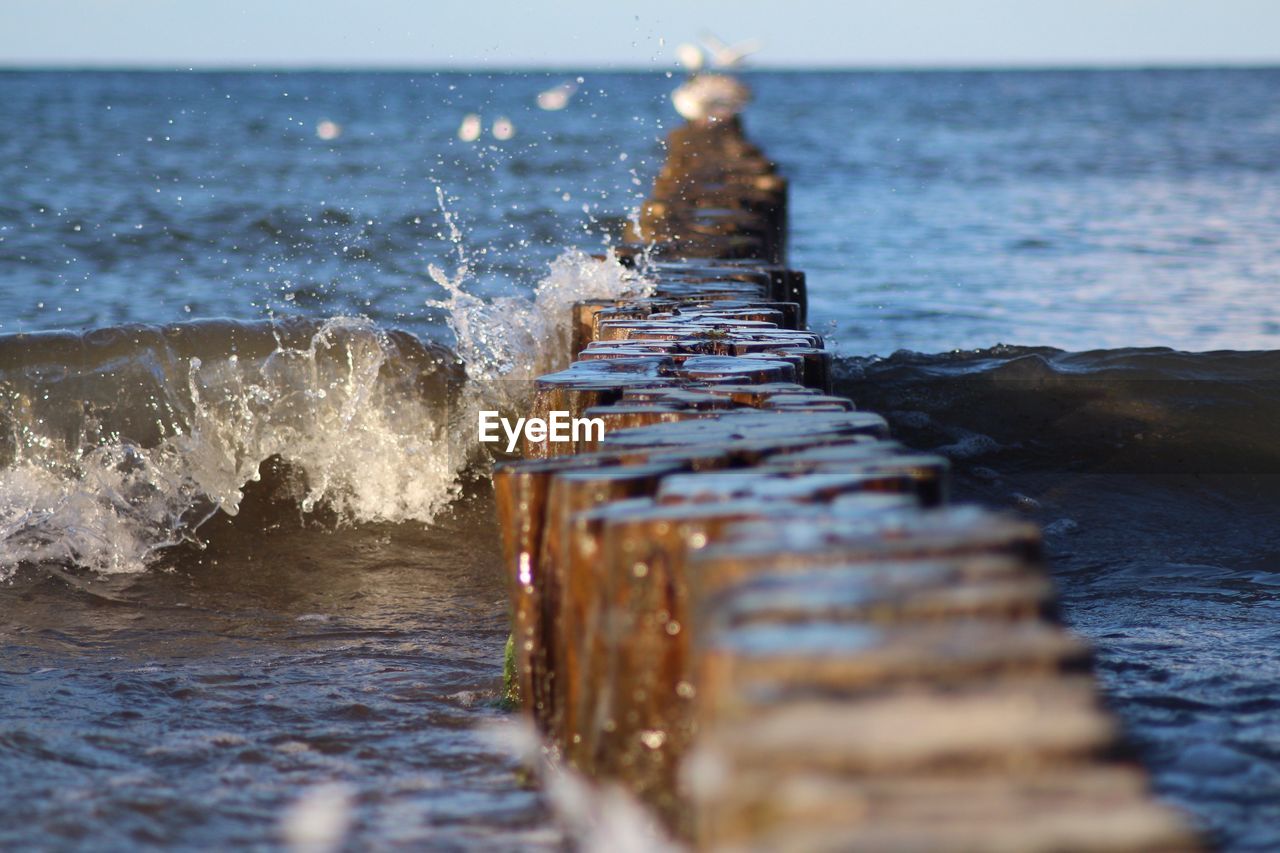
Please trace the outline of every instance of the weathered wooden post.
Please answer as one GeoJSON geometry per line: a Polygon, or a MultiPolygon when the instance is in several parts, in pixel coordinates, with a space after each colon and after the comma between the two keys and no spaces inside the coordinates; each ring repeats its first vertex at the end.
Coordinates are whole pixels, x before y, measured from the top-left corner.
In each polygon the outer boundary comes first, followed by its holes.
{"type": "Polygon", "coordinates": [[[831,354],[806,326],[805,278],[785,266],[788,185],[732,116],[712,116],[672,131],[654,191],[616,257],[647,281],[646,295],[589,300],[571,308],[571,367],[538,379],[530,416],[599,417],[606,433],[572,441],[526,440],[524,460],[495,470],[522,704],[565,762],[590,777],[619,782],[653,808],[675,833],[705,849],[1025,850],[1168,851],[1200,849],[1201,842],[1176,814],[1154,802],[1091,678],[1088,648],[1060,626],[1035,524],[948,501],[949,462],[891,441],[885,420],[831,394],[831,354]]]}

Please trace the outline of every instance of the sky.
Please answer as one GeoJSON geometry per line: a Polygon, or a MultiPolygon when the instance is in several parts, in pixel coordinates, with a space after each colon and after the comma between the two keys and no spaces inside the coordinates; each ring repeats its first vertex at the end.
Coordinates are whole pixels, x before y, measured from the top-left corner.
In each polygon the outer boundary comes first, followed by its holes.
{"type": "Polygon", "coordinates": [[[948,67],[1280,64],[1280,0],[792,0],[783,3],[760,0],[536,0],[532,2],[469,0],[171,0],[0,0],[0,66],[42,66],[508,68],[673,67],[675,46],[708,30],[729,41],[759,38],[764,44],[754,63],[759,66],[948,67]]]}

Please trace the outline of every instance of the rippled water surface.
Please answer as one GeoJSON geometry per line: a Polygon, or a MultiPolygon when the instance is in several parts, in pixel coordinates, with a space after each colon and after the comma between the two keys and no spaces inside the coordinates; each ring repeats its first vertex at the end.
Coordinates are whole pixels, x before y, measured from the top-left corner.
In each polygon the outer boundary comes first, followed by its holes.
{"type": "Polygon", "coordinates": [[[33,843],[115,849],[154,844],[215,848],[281,841],[286,807],[326,785],[341,784],[355,846],[405,844],[490,850],[555,844],[534,793],[519,785],[515,763],[477,727],[500,722],[501,650],[507,631],[489,495],[479,490],[427,527],[370,524],[337,532],[299,524],[296,512],[249,503],[247,514],[277,513],[266,532],[217,521],[206,553],[178,555],[145,574],[94,576],[47,567],[26,569],[0,589],[0,623],[5,649],[0,675],[0,700],[6,708],[0,734],[0,795],[8,805],[0,829],[0,845],[10,849],[33,843]]]}
{"type": "MultiPolygon", "coordinates": [[[[274,845],[318,813],[350,826],[353,847],[507,848],[561,843],[545,809],[482,728],[496,722],[506,615],[485,488],[458,482],[469,448],[449,427],[474,404],[475,383],[459,390],[435,344],[468,356],[476,379],[524,378],[571,298],[612,284],[587,277],[565,248],[602,249],[647,190],[658,166],[672,80],[661,74],[0,73],[0,334],[99,329],[87,337],[0,340],[0,795],[0,846],[274,845]],[[567,81],[579,87],[564,111],[539,111],[536,93],[567,81]],[[481,115],[482,138],[464,143],[456,134],[466,113],[481,115]],[[261,463],[287,470],[239,497],[261,463]],[[515,126],[510,140],[490,132],[500,117],[515,126]],[[214,317],[244,323],[174,326],[214,317]]],[[[808,272],[812,321],[840,347],[842,391],[889,416],[900,435],[955,459],[962,495],[1028,513],[1045,524],[1070,624],[1095,642],[1107,694],[1153,765],[1158,790],[1194,812],[1230,849],[1276,849],[1280,783],[1280,640],[1273,627],[1280,554],[1275,529],[1280,307],[1272,292],[1280,269],[1280,70],[861,74],[757,73],[748,130],[792,178],[791,264],[808,272]]]]}

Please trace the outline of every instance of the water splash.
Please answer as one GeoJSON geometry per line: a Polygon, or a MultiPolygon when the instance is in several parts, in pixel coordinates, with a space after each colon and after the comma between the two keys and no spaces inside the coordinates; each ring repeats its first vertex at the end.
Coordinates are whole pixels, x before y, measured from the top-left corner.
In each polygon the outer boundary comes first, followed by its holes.
{"type": "Polygon", "coordinates": [[[9,342],[5,355],[21,353],[22,363],[0,372],[0,394],[9,404],[0,425],[0,579],[24,563],[64,562],[106,572],[140,572],[167,546],[198,542],[198,527],[217,511],[238,514],[245,484],[260,479],[264,462],[276,458],[298,474],[288,484],[304,513],[324,504],[345,520],[427,520],[457,492],[456,475],[464,460],[447,439],[450,387],[457,379],[450,355],[401,333],[386,332],[364,318],[334,318],[318,324],[189,324],[167,328],[133,327],[75,335],[29,336],[9,342]]]}
{"type": "Polygon", "coordinates": [[[506,296],[485,300],[464,290],[472,275],[471,259],[455,217],[448,209],[443,191],[437,186],[437,197],[456,252],[457,265],[452,274],[434,264],[429,266],[430,277],[447,292],[444,299],[426,301],[425,306],[443,310],[475,392],[503,407],[514,408],[526,403],[517,389],[542,374],[564,368],[570,358],[571,310],[573,303],[590,299],[647,296],[653,284],[620,264],[611,249],[602,259],[575,249],[566,250],[550,264],[546,275],[536,284],[532,295],[506,296]]]}
{"type": "Polygon", "coordinates": [[[0,415],[0,580],[25,563],[71,564],[109,573],[142,571],[172,545],[200,543],[198,528],[216,513],[239,514],[245,485],[261,478],[265,463],[279,461],[291,475],[283,485],[304,515],[325,508],[341,522],[428,521],[459,492],[459,476],[478,455],[474,415],[480,407],[512,410],[526,404],[530,379],[561,367],[568,354],[570,306],[581,299],[645,292],[646,284],[615,261],[568,250],[557,259],[530,295],[483,299],[467,291],[474,269],[460,226],[437,188],[438,199],[457,258],[452,273],[432,264],[428,273],[447,295],[426,305],[445,310],[457,353],[378,326],[366,317],[250,324],[207,322],[164,327],[130,326],[77,334],[53,333],[0,339],[0,397],[7,403],[0,415]]]}

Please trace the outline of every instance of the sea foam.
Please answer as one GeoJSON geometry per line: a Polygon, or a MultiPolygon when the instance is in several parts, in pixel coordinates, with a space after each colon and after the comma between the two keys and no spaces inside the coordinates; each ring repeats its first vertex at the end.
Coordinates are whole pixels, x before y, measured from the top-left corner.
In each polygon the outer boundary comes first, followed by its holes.
{"type": "Polygon", "coordinates": [[[173,545],[200,543],[199,526],[217,513],[238,514],[246,484],[259,479],[268,460],[278,460],[292,474],[285,485],[303,515],[325,508],[338,523],[428,521],[459,493],[459,476],[476,458],[475,413],[480,406],[520,407],[531,378],[554,367],[567,351],[569,304],[637,286],[633,277],[616,262],[569,251],[556,260],[530,296],[483,300],[465,291],[471,270],[464,257],[454,274],[431,270],[448,295],[441,301],[456,339],[453,351],[357,317],[256,323],[201,322],[162,327],[137,325],[86,332],[21,335],[0,341],[0,580],[25,563],[60,563],[106,572],[141,572],[173,545]]]}

